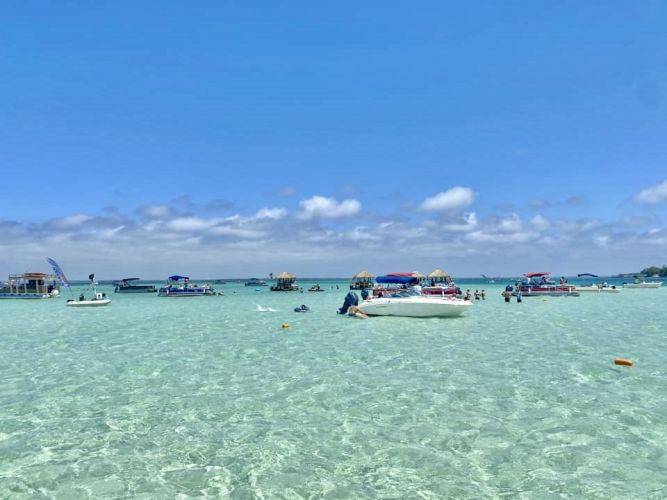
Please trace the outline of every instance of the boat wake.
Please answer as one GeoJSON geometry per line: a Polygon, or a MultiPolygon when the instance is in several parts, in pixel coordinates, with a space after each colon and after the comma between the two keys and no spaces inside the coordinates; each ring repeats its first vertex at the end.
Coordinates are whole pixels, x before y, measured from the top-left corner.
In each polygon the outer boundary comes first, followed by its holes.
{"type": "Polygon", "coordinates": [[[277,312],[277,310],[270,307],[266,307],[259,305],[257,305],[256,312],[277,312]]]}

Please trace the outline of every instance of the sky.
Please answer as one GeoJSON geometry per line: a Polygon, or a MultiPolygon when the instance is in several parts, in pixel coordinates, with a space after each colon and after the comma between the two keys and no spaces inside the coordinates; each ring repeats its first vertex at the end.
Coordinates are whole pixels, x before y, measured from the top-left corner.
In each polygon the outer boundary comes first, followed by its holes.
{"type": "Polygon", "coordinates": [[[667,260],[667,4],[659,1],[631,2],[446,2],[252,2],[41,2],[3,1],[0,52],[0,274],[46,269],[45,256],[55,257],[73,279],[95,272],[102,280],[131,275],[157,279],[175,273],[204,277],[260,277],[286,270],[301,276],[348,276],[366,268],[375,273],[443,268],[455,276],[512,275],[540,269],[560,274],[632,272],[667,260]]]}

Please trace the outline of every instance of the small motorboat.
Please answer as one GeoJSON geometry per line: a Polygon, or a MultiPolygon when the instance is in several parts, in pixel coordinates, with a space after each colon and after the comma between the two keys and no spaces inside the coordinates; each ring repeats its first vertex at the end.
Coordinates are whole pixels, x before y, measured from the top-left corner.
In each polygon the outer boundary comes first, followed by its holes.
{"type": "Polygon", "coordinates": [[[294,312],[301,313],[305,313],[310,311],[310,308],[307,306],[302,304],[301,306],[294,308],[294,312]]]}
{"type": "Polygon", "coordinates": [[[575,286],[575,290],[577,292],[608,293],[620,293],[621,289],[614,285],[602,284],[592,284],[588,285],[575,286]]]}
{"type": "Polygon", "coordinates": [[[307,290],[310,292],[325,292],[325,288],[324,290],[319,284],[317,284],[312,286],[307,290]]]}
{"type": "Polygon", "coordinates": [[[251,279],[246,282],[245,282],[244,286],[252,286],[256,287],[261,286],[267,286],[266,282],[257,278],[251,278],[251,279]]]}
{"type": "Polygon", "coordinates": [[[623,288],[649,288],[653,289],[658,288],[662,286],[662,282],[658,281],[650,282],[643,281],[639,281],[639,279],[635,279],[634,283],[623,283],[623,288]]]}
{"type": "Polygon", "coordinates": [[[71,299],[66,301],[66,306],[73,307],[98,307],[110,305],[111,301],[108,297],[107,299],[106,293],[101,292],[97,292],[96,286],[98,284],[93,273],[89,275],[90,287],[93,292],[93,297],[87,300],[82,292],[77,300],[71,299]]]}
{"type": "Polygon", "coordinates": [[[106,306],[110,304],[111,300],[107,298],[105,293],[96,292],[92,299],[85,299],[82,294],[78,300],[71,299],[66,301],[66,306],[73,307],[97,307],[106,306]]]}

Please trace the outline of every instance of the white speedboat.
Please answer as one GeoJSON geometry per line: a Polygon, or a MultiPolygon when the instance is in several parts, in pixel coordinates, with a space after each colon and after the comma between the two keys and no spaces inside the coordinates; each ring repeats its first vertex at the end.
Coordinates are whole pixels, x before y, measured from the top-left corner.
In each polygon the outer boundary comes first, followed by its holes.
{"type": "Polygon", "coordinates": [[[576,286],[575,289],[576,292],[582,292],[605,293],[620,293],[621,289],[613,285],[600,285],[592,284],[590,285],[586,285],[576,286]]]}
{"type": "Polygon", "coordinates": [[[663,283],[659,281],[653,282],[640,281],[636,280],[632,283],[624,283],[623,286],[625,288],[659,288],[662,284],[663,283]]]}
{"type": "Polygon", "coordinates": [[[369,316],[390,316],[413,317],[457,317],[462,315],[468,308],[472,306],[471,302],[455,298],[406,294],[406,295],[373,298],[362,302],[358,307],[359,311],[369,316]]]}
{"type": "Polygon", "coordinates": [[[97,307],[106,306],[110,304],[111,300],[107,298],[105,294],[96,292],[92,299],[87,299],[83,298],[83,294],[78,300],[71,299],[66,302],[66,306],[73,307],[97,307]]]}

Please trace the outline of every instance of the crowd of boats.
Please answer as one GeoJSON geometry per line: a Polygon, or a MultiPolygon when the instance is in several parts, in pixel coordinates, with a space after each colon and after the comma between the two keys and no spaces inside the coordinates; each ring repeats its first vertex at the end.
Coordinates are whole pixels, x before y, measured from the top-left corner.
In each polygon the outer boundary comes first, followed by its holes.
{"type": "MultiPolygon", "coordinates": [[[[450,275],[441,269],[436,269],[427,275],[417,272],[395,272],[376,277],[365,270],[358,273],[350,280],[348,293],[339,312],[361,317],[371,316],[448,317],[461,316],[472,304],[473,299],[486,298],[486,290],[464,291],[458,286],[450,275]],[[361,291],[361,300],[356,292],[361,291]]],[[[645,281],[640,278],[618,285],[600,281],[583,284],[573,284],[563,277],[556,282],[548,272],[530,272],[505,287],[502,294],[507,303],[514,296],[519,303],[524,297],[543,296],[555,297],[564,296],[578,296],[582,293],[620,293],[622,288],[659,288],[663,283],[659,281],[645,281]]],[[[0,289],[0,299],[39,299],[57,297],[62,286],[69,287],[69,282],[59,265],[52,259],[47,259],[53,270],[53,274],[31,272],[11,275],[0,289]]],[[[209,283],[199,284],[192,282],[188,276],[171,275],[163,287],[157,288],[152,284],[141,283],[139,278],[124,278],[114,283],[114,292],[133,294],[145,293],[155,294],[159,297],[191,297],[224,295],[209,283]]],[[[274,292],[304,292],[295,275],[288,272],[283,272],[274,277],[272,273],[269,278],[272,283],[256,278],[245,281],[245,285],[260,290],[267,285],[274,292]]],[[[90,274],[89,279],[89,297],[82,293],[76,298],[71,298],[65,303],[72,307],[97,307],[111,304],[111,299],[103,292],[98,292],[95,274],[90,274]]],[[[326,292],[325,288],[318,283],[308,288],[307,292],[326,292]]],[[[597,279],[597,275],[585,273],[577,277],[597,279]]],[[[308,306],[295,307],[295,312],[308,312],[308,306]]],[[[501,279],[484,277],[490,283],[501,279]]]]}

